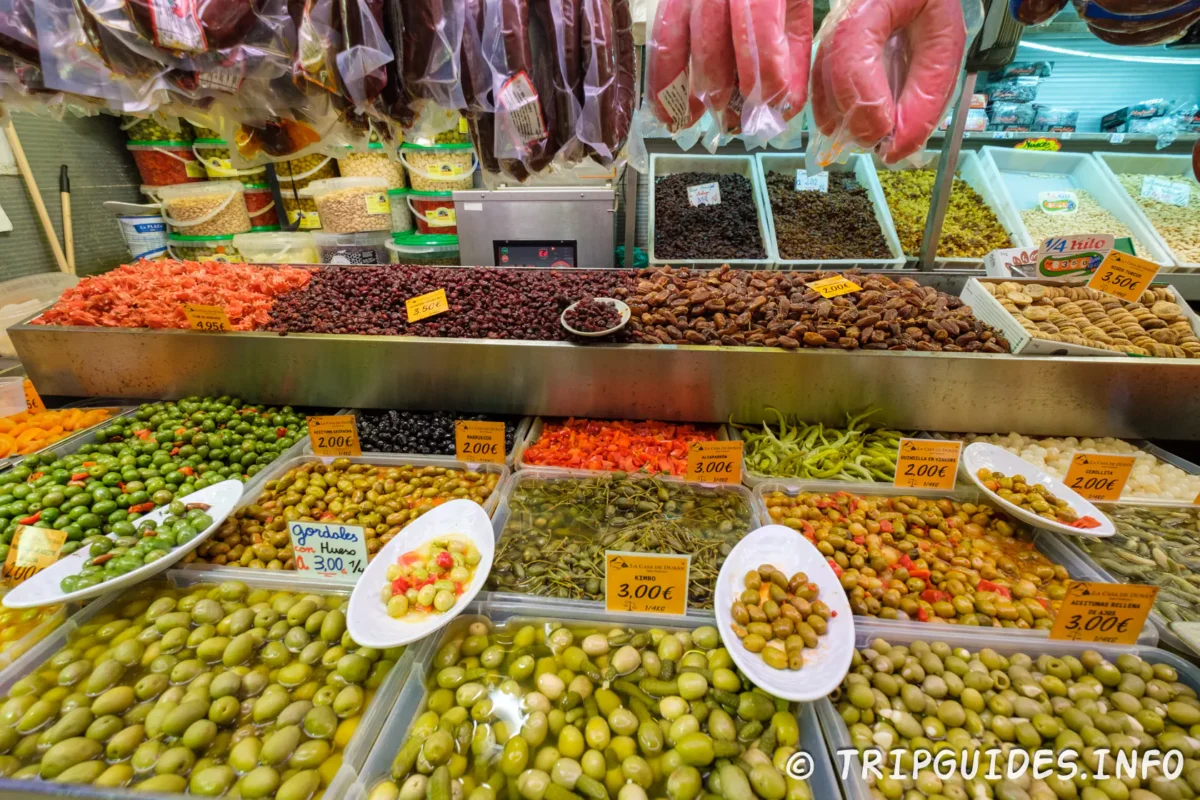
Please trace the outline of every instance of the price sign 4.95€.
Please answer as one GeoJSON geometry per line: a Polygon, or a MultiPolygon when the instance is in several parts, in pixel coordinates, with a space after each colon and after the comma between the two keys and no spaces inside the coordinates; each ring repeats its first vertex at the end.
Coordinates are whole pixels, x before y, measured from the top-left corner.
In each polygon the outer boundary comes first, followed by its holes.
{"type": "Polygon", "coordinates": [[[506,460],[505,439],[505,426],[503,422],[492,422],[465,420],[456,420],[456,458],[462,461],[503,464],[506,460]]]}
{"type": "Polygon", "coordinates": [[[686,614],[690,555],[652,554],[615,551],[605,551],[605,602],[607,611],[653,613],[681,615],[686,614]]]}
{"type": "Polygon", "coordinates": [[[936,489],[950,491],[955,485],[962,443],[955,441],[913,439],[903,438],[900,443],[894,486],[904,488],[936,489]]]}
{"type": "Polygon", "coordinates": [[[307,417],[311,445],[314,454],[322,456],[361,456],[361,449],[357,433],[355,417],[351,415],[335,415],[307,417]]]}
{"type": "Polygon", "coordinates": [[[685,479],[691,481],[737,484],[741,483],[741,472],[743,448],[743,441],[704,441],[691,443],[689,447],[685,479]]]}
{"type": "Polygon", "coordinates": [[[1157,586],[1080,582],[1073,582],[1069,586],[1065,597],[1057,613],[1049,638],[1056,639],[1131,645],[1136,643],[1159,590],[1157,586]]]}

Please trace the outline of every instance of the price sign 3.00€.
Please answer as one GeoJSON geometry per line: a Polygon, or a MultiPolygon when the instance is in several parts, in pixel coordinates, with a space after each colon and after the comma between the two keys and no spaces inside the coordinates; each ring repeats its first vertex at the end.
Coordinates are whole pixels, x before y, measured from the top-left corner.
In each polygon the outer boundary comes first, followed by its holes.
{"type": "Polygon", "coordinates": [[[690,555],[651,554],[616,551],[605,551],[605,602],[607,611],[682,615],[686,613],[688,596],[688,576],[690,568],[690,555]]]}

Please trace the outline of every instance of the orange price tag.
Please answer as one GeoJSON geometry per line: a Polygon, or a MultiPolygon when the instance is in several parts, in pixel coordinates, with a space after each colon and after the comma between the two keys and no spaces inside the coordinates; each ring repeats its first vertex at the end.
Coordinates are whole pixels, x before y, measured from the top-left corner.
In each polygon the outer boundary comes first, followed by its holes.
{"type": "Polygon", "coordinates": [[[1065,480],[1066,485],[1088,501],[1112,502],[1118,500],[1135,462],[1135,456],[1126,456],[1079,452],[1074,455],[1065,480]]]}
{"type": "Polygon", "coordinates": [[[827,299],[858,291],[862,288],[849,279],[843,276],[834,276],[805,284],[827,299]]]}
{"type": "Polygon", "coordinates": [[[412,298],[406,300],[407,320],[411,323],[445,312],[449,310],[448,301],[444,288],[412,298]]]}
{"type": "Polygon", "coordinates": [[[307,417],[310,441],[314,454],[321,456],[358,456],[362,454],[357,432],[356,421],[354,415],[334,415],[307,417]]]}
{"type": "Polygon", "coordinates": [[[504,464],[506,460],[505,435],[505,426],[503,422],[456,420],[456,458],[462,461],[504,464]]]}
{"type": "Polygon", "coordinates": [[[26,407],[27,410],[34,413],[45,412],[46,408],[31,380],[25,378],[23,385],[26,407]]]}
{"type": "Polygon", "coordinates": [[[209,332],[232,331],[233,327],[223,307],[207,305],[184,304],[183,309],[191,328],[198,331],[209,332]]]}
{"type": "Polygon", "coordinates": [[[654,554],[613,551],[605,551],[605,596],[606,610],[612,612],[631,612],[685,615],[687,608],[690,555],[654,554]]]}
{"type": "Polygon", "coordinates": [[[1158,587],[1149,585],[1072,582],[1058,611],[1050,635],[1052,639],[1131,645],[1136,643],[1156,598],[1158,587]]]}
{"type": "Polygon", "coordinates": [[[900,443],[894,486],[901,488],[934,489],[952,491],[955,486],[962,446],[962,442],[903,438],[900,443]]]}
{"type": "Polygon", "coordinates": [[[733,441],[706,441],[690,443],[685,476],[686,480],[713,483],[741,484],[741,471],[743,455],[743,442],[739,440],[733,441]]]}
{"type": "Polygon", "coordinates": [[[1154,279],[1159,269],[1159,265],[1151,261],[1127,254],[1117,250],[1111,250],[1087,283],[1087,287],[1111,295],[1128,302],[1136,302],[1154,279]]]}
{"type": "Polygon", "coordinates": [[[7,558],[3,566],[3,577],[11,584],[19,584],[56,562],[60,551],[67,539],[68,534],[64,531],[30,526],[19,526],[15,532],[7,558]]]}

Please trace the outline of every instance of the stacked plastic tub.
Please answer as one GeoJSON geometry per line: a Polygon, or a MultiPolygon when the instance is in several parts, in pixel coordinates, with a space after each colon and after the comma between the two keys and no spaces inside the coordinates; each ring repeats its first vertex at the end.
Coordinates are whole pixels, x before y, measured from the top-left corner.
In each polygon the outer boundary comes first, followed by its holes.
{"type": "Polygon", "coordinates": [[[408,188],[404,198],[408,219],[394,224],[392,241],[388,246],[392,263],[424,265],[457,265],[460,261],[453,191],[473,188],[478,164],[472,144],[460,141],[446,141],[430,144],[406,142],[400,146],[399,157],[408,178],[408,188]]]}
{"type": "Polygon", "coordinates": [[[298,229],[304,231],[321,229],[321,223],[314,199],[301,193],[313,182],[338,177],[336,160],[331,157],[318,153],[305,156],[277,163],[275,167],[286,217],[289,226],[298,222],[298,229]]]}

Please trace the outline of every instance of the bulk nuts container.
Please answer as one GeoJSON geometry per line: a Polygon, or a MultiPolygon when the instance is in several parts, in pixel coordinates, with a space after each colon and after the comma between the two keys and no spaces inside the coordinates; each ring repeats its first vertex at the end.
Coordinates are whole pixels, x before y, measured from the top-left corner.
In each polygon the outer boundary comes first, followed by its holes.
{"type": "Polygon", "coordinates": [[[427,192],[446,192],[473,188],[473,174],[478,163],[471,143],[436,145],[427,146],[409,143],[401,145],[400,158],[409,176],[409,184],[412,189],[427,192]]]}
{"type": "Polygon", "coordinates": [[[233,236],[233,245],[247,263],[258,264],[319,264],[320,258],[312,234],[305,232],[251,232],[233,236]]]}
{"type": "Polygon", "coordinates": [[[195,138],[193,127],[186,120],[178,119],[172,120],[179,125],[177,131],[152,119],[145,119],[129,116],[122,116],[121,129],[125,132],[128,139],[140,144],[161,141],[184,141],[190,144],[195,138]]]}
{"type": "Polygon", "coordinates": [[[390,260],[392,264],[449,266],[460,266],[459,239],[457,235],[425,235],[414,233],[403,235],[396,235],[391,242],[387,243],[387,248],[390,252],[390,260]]]}
{"type": "Polygon", "coordinates": [[[389,189],[388,193],[392,219],[392,225],[391,229],[393,234],[410,232],[414,228],[413,214],[407,202],[408,188],[389,189]]]}
{"type": "Polygon", "coordinates": [[[131,154],[144,184],[150,186],[161,186],[203,181],[207,179],[206,169],[198,160],[189,142],[162,140],[159,141],[131,142],[126,145],[127,149],[131,154]]]}
{"type": "Polygon", "coordinates": [[[333,158],[319,153],[276,163],[276,174],[279,181],[285,213],[289,224],[299,223],[300,230],[318,230],[321,226],[315,203],[311,197],[300,197],[299,192],[315,181],[337,177],[337,164],[333,158]]]}
{"type": "Polygon", "coordinates": [[[249,231],[252,227],[245,203],[243,185],[236,181],[218,181],[162,187],[157,191],[162,203],[164,220],[178,233],[190,236],[215,236],[230,235],[249,231]]]}
{"type": "Polygon", "coordinates": [[[245,184],[260,184],[266,181],[266,166],[257,166],[244,169],[233,168],[229,147],[226,142],[220,139],[197,139],[193,145],[194,153],[203,164],[210,180],[235,179],[245,184]]]}
{"type": "Polygon", "coordinates": [[[417,232],[424,234],[442,234],[457,235],[455,207],[451,192],[432,192],[418,191],[414,189],[409,192],[407,203],[414,215],[417,232]]]}
{"type": "Polygon", "coordinates": [[[310,234],[316,246],[320,263],[340,265],[372,265],[389,263],[387,247],[390,236],[387,232],[333,233],[322,231],[315,231],[310,234]]]}
{"type": "Polygon", "coordinates": [[[250,184],[245,186],[244,193],[247,210],[253,227],[278,227],[279,220],[270,186],[265,184],[250,184]]]}
{"type": "Polygon", "coordinates": [[[213,261],[231,263],[241,263],[245,260],[235,244],[233,235],[210,236],[193,236],[177,234],[171,234],[168,238],[168,251],[173,259],[200,262],[213,261]]]}
{"type": "Polygon", "coordinates": [[[315,181],[300,192],[301,196],[311,196],[315,201],[322,229],[330,233],[354,233],[374,231],[390,231],[392,222],[386,179],[371,177],[344,177],[315,181]]]}
{"type": "Polygon", "coordinates": [[[369,143],[368,152],[349,152],[344,156],[337,159],[338,169],[342,177],[373,177],[387,179],[389,189],[398,189],[406,186],[404,170],[401,164],[389,153],[385,151],[382,143],[369,143]]]}

